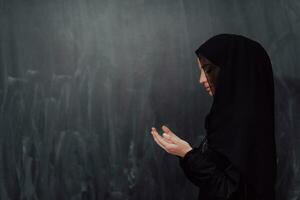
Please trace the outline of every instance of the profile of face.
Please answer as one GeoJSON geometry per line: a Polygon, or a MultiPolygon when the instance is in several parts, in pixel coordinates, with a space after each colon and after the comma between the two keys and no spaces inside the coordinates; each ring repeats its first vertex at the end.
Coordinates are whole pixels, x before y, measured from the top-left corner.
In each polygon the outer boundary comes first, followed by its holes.
{"type": "Polygon", "coordinates": [[[220,69],[221,68],[215,65],[207,59],[203,57],[199,58],[201,59],[197,58],[198,65],[200,70],[200,75],[199,82],[206,90],[209,94],[211,96],[213,96],[215,94],[215,90],[217,85],[217,79],[220,69]]]}

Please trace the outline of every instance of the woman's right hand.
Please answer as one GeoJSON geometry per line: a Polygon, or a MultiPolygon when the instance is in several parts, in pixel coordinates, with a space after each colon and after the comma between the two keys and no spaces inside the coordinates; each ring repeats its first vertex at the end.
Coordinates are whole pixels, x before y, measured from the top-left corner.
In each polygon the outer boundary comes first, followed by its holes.
{"type": "Polygon", "coordinates": [[[151,132],[156,143],[161,147],[167,152],[173,155],[184,157],[186,153],[193,149],[192,148],[189,144],[189,143],[185,141],[180,138],[167,127],[166,126],[162,126],[162,128],[164,132],[162,135],[163,135],[163,137],[159,135],[159,134],[153,126],[151,132]]]}

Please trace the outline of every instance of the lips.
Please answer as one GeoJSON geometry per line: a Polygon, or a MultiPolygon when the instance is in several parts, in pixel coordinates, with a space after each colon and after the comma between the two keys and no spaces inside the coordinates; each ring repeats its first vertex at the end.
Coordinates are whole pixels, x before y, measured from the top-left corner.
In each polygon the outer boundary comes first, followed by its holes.
{"type": "Polygon", "coordinates": [[[211,91],[211,89],[212,85],[211,87],[207,84],[203,84],[204,88],[206,89],[204,90],[211,91]]]}

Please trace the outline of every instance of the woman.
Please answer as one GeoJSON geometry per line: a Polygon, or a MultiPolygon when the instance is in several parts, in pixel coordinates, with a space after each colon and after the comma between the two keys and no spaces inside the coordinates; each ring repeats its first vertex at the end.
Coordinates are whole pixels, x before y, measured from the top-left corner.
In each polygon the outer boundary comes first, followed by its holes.
{"type": "Polygon", "coordinates": [[[167,127],[163,126],[163,137],[159,135],[154,126],[151,132],[157,144],[169,153],[177,156],[181,167],[189,180],[199,188],[199,194],[198,199],[209,200],[221,199],[236,200],[275,200],[276,165],[276,149],[274,131],[274,90],[272,66],[268,55],[264,49],[259,43],[241,35],[229,34],[220,34],[214,36],[206,41],[195,51],[200,69],[200,82],[213,98],[212,106],[205,120],[206,137],[198,147],[191,147],[188,143],[177,136],[167,127]]]}

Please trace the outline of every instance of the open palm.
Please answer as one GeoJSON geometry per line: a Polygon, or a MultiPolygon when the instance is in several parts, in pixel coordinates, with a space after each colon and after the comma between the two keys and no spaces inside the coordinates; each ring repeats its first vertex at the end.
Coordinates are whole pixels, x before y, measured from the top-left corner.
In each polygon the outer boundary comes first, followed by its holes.
{"type": "Polygon", "coordinates": [[[174,155],[182,157],[184,157],[185,154],[193,148],[188,143],[177,136],[166,126],[165,125],[161,127],[164,132],[162,135],[162,136],[158,133],[155,127],[152,127],[151,133],[156,143],[167,152],[174,155]]]}

